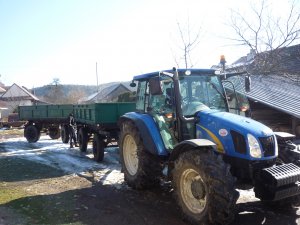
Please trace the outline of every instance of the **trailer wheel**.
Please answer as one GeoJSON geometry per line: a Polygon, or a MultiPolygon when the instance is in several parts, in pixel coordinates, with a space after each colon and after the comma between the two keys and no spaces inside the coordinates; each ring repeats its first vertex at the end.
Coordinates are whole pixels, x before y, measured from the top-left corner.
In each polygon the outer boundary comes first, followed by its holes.
{"type": "Polygon", "coordinates": [[[40,130],[34,125],[30,125],[26,126],[26,127],[24,131],[24,135],[28,142],[30,143],[34,143],[38,141],[40,137],[40,130]]]}
{"type": "Polygon", "coordinates": [[[94,134],[93,141],[93,153],[95,161],[100,162],[103,160],[104,156],[104,149],[106,146],[106,145],[102,137],[98,134],[94,134]]]}
{"type": "Polygon", "coordinates": [[[199,151],[191,151],[185,152],[175,161],[174,168],[172,171],[172,183],[174,190],[175,199],[180,207],[184,217],[193,224],[228,224],[233,221],[235,212],[234,208],[239,195],[235,188],[235,178],[231,175],[229,165],[225,164],[220,156],[218,157],[210,150],[201,150],[199,151]]]}
{"type": "Polygon", "coordinates": [[[49,128],[49,135],[51,139],[56,139],[60,138],[61,135],[59,127],[53,127],[49,128]]]}
{"type": "Polygon", "coordinates": [[[63,125],[61,128],[61,138],[63,143],[68,143],[69,141],[69,130],[67,125],[63,125]]]}
{"type": "Polygon", "coordinates": [[[86,152],[87,148],[88,140],[88,134],[85,128],[81,127],[79,130],[78,134],[78,138],[79,148],[81,152],[86,152]]]}
{"type": "Polygon", "coordinates": [[[127,121],[122,124],[122,126],[119,143],[120,151],[120,157],[125,180],[130,187],[137,189],[143,189],[150,188],[159,184],[161,175],[162,167],[159,158],[147,152],[138,130],[132,121],[127,121]]]}

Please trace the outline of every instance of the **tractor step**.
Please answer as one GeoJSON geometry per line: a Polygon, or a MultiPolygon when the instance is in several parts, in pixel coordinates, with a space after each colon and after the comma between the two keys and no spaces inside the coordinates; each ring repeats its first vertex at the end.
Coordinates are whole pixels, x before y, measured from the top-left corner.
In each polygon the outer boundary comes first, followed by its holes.
{"type": "Polygon", "coordinates": [[[263,169],[260,174],[260,176],[256,183],[254,191],[256,196],[262,200],[270,201],[274,201],[294,196],[300,194],[300,167],[292,163],[288,163],[290,164],[285,164],[268,168],[263,169]]]}

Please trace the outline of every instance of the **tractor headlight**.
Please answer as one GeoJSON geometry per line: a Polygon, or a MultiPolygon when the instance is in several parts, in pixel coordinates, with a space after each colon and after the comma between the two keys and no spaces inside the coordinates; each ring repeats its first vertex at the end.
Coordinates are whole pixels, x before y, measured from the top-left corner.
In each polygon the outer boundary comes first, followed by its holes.
{"type": "Polygon", "coordinates": [[[258,141],[253,135],[249,134],[247,136],[249,148],[250,150],[250,155],[255,158],[261,158],[262,156],[262,152],[258,141]]]}

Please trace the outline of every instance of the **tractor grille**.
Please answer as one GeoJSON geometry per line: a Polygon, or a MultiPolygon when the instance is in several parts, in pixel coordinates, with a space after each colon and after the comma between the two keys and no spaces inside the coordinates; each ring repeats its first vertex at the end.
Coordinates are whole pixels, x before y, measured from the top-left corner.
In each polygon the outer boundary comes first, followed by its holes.
{"type": "Polygon", "coordinates": [[[271,137],[264,137],[259,138],[260,141],[263,149],[264,155],[265,157],[269,156],[273,156],[275,153],[275,143],[274,136],[269,136],[271,137]]]}
{"type": "Polygon", "coordinates": [[[237,132],[233,130],[230,131],[232,137],[235,149],[235,151],[242,154],[246,154],[247,152],[247,148],[245,139],[243,135],[238,132],[237,132]]]}

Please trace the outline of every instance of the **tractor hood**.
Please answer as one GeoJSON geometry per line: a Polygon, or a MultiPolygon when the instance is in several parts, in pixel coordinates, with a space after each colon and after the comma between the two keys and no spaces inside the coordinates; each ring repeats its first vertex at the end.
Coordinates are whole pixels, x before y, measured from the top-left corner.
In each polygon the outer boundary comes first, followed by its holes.
{"type": "Polygon", "coordinates": [[[264,125],[261,123],[249,118],[230,113],[226,112],[212,111],[201,111],[203,112],[199,112],[198,116],[200,119],[200,124],[201,124],[208,129],[216,130],[217,129],[225,129],[229,131],[234,130],[242,134],[245,134],[250,133],[256,137],[264,137],[268,136],[273,135],[273,131],[268,127],[264,125]]]}
{"type": "Polygon", "coordinates": [[[216,150],[222,153],[233,156],[247,159],[254,160],[254,158],[250,157],[249,152],[250,152],[248,140],[248,135],[250,135],[256,139],[261,147],[264,156],[259,159],[276,157],[277,153],[277,146],[274,134],[272,130],[266,126],[256,121],[249,118],[226,112],[215,111],[209,110],[198,112],[197,117],[200,119],[196,126],[196,138],[201,138],[208,139],[212,141],[216,144],[216,150]],[[269,151],[264,151],[268,148],[269,151]],[[270,144],[272,141],[272,145],[270,144]]]}

